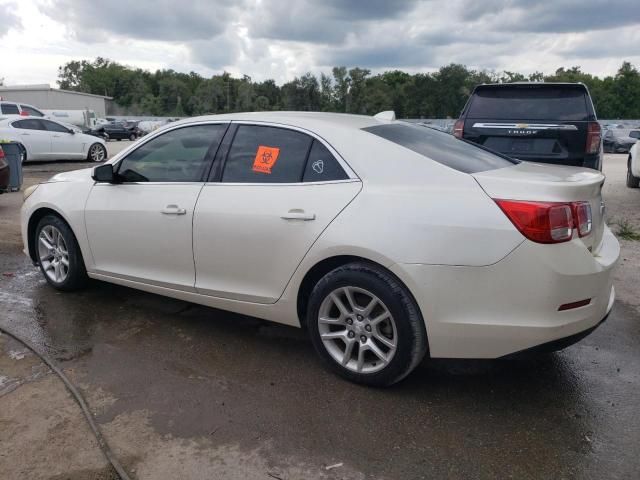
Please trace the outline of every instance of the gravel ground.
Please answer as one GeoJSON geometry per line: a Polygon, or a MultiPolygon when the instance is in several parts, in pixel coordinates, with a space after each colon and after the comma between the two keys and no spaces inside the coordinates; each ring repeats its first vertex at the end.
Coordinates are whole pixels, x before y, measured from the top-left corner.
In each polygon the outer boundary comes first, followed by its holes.
{"type": "MultiPolygon", "coordinates": [[[[375,390],[347,383],[322,369],[303,331],[99,282],[79,293],[61,294],[51,289],[21,253],[19,222],[20,193],[0,196],[0,323],[19,332],[57,359],[86,395],[98,421],[123,464],[139,479],[188,478],[262,479],[577,478],[638,478],[640,430],[637,402],[640,397],[640,242],[622,240],[622,257],[614,278],[619,299],[608,321],[583,341],[559,353],[515,360],[477,361],[426,361],[405,381],[390,389],[375,390]]],[[[114,479],[76,407],[59,381],[18,343],[0,335],[0,477],[14,479],[114,479]]],[[[604,166],[607,179],[604,190],[609,220],[626,221],[640,232],[640,191],[624,187],[625,156],[607,154],[604,166]]],[[[26,186],[60,171],[84,167],[84,163],[61,162],[29,165],[25,169],[26,186]]],[[[108,142],[111,155],[129,142],[108,142]]]]}

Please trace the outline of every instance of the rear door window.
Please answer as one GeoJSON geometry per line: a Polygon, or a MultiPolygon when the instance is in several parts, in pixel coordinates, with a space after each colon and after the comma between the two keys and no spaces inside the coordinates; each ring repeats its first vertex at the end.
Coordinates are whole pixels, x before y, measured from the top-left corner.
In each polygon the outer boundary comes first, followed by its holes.
{"type": "Polygon", "coordinates": [[[55,122],[47,120],[40,120],[41,123],[45,125],[46,130],[54,132],[65,133],[69,133],[69,129],[55,122]]]}
{"type": "Polygon", "coordinates": [[[519,163],[519,161],[495,154],[472,143],[457,139],[449,134],[421,126],[416,126],[402,122],[387,124],[364,128],[363,130],[376,135],[451,168],[466,173],[474,173],[506,167],[519,163]]]}
{"type": "Polygon", "coordinates": [[[45,126],[44,126],[40,120],[34,119],[26,119],[13,122],[12,125],[14,128],[34,130],[46,130],[45,126]]]}
{"type": "Polygon", "coordinates": [[[478,88],[473,95],[466,116],[471,119],[508,120],[553,120],[584,121],[589,120],[590,115],[587,103],[587,93],[583,88],[539,87],[510,87],[478,88]]]}
{"type": "Polygon", "coordinates": [[[5,103],[1,104],[0,103],[0,108],[2,113],[4,114],[17,115],[20,113],[17,105],[13,104],[5,103]]]}
{"type": "Polygon", "coordinates": [[[237,131],[227,157],[221,181],[228,183],[297,183],[302,181],[305,168],[305,164],[313,139],[304,133],[288,129],[268,126],[240,125],[237,131]]]}

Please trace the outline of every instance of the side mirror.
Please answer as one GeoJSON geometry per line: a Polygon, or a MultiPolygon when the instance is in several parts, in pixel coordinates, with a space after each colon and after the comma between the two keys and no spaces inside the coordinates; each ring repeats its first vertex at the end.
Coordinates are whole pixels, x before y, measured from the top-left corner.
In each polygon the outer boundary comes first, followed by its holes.
{"type": "Polygon", "coordinates": [[[92,176],[93,180],[97,182],[112,183],[116,183],[115,180],[116,176],[113,170],[113,164],[104,164],[94,168],[92,176]]]}
{"type": "Polygon", "coordinates": [[[75,130],[71,129],[68,129],[68,133],[69,133],[73,135],[76,133],[75,130]]]}

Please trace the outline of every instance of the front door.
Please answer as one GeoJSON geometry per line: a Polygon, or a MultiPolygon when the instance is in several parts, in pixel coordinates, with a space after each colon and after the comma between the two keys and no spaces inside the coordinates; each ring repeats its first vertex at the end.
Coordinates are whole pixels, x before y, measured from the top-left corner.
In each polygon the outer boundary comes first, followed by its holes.
{"type": "Polygon", "coordinates": [[[170,130],[144,143],[125,157],[115,167],[119,184],[98,183],[93,187],[85,208],[85,220],[95,272],[165,287],[190,291],[194,290],[195,276],[192,245],[192,222],[195,205],[213,156],[226,129],[226,124],[217,123],[187,126],[170,130]]]}
{"type": "Polygon", "coordinates": [[[40,120],[51,135],[51,142],[52,158],[61,159],[76,159],[85,157],[85,148],[88,149],[75,133],[71,133],[70,129],[56,122],[44,119],[40,120]]]}
{"type": "Polygon", "coordinates": [[[259,303],[274,303],[281,295],[291,277],[309,249],[325,228],[360,191],[362,183],[356,178],[350,178],[335,157],[323,143],[300,131],[266,126],[240,125],[230,148],[221,178],[204,186],[196,206],[194,221],[194,255],[197,273],[196,291],[207,295],[259,303]]]}

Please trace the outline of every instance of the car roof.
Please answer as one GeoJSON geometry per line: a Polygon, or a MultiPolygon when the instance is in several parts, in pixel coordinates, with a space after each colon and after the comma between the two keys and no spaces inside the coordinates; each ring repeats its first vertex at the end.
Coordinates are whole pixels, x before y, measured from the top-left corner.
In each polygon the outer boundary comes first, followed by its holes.
{"type": "Polygon", "coordinates": [[[544,88],[551,87],[569,87],[584,88],[586,84],[579,82],[535,82],[523,81],[521,82],[497,83],[487,83],[478,85],[476,88],[486,88],[484,87],[494,88],[521,87],[532,86],[544,88]]]}

